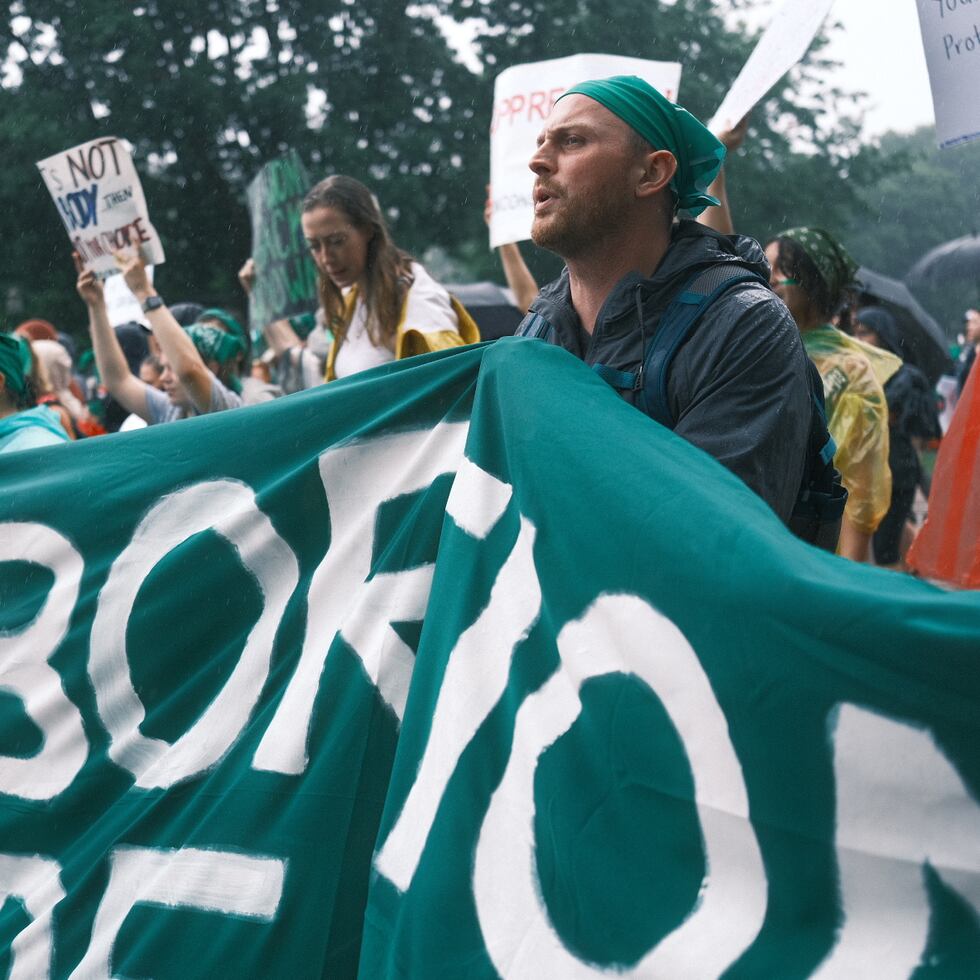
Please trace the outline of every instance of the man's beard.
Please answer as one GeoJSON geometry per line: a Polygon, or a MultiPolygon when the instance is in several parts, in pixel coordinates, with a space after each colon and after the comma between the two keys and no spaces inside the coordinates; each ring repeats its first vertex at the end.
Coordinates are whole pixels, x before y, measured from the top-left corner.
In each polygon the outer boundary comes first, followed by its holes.
{"type": "Polygon", "coordinates": [[[603,196],[576,200],[560,196],[556,211],[540,222],[536,219],[532,223],[531,236],[535,244],[551,251],[566,259],[587,255],[621,227],[632,202],[622,190],[607,187],[603,196]]]}

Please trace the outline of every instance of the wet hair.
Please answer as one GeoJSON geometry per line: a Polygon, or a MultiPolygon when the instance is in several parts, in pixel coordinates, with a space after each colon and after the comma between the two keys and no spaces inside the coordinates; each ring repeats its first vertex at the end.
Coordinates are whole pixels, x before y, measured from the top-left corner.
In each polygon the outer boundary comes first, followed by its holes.
{"type": "Polygon", "coordinates": [[[182,328],[189,326],[197,321],[199,316],[204,312],[205,307],[200,304],[193,302],[180,302],[169,307],[170,313],[182,328]]]}
{"type": "MultiPolygon", "coordinates": [[[[333,208],[343,213],[353,226],[369,236],[364,277],[365,284],[361,298],[365,304],[367,331],[376,347],[395,336],[405,293],[410,282],[412,257],[395,245],[376,199],[367,187],[355,179],[344,175],[334,175],[316,184],[308,193],[303,203],[303,212],[307,213],[322,207],[333,208]]],[[[321,301],[327,321],[338,343],[342,343],[350,324],[345,314],[344,293],[322,272],[319,276],[321,301]]]]}
{"type": "Polygon", "coordinates": [[[778,262],[780,270],[789,278],[796,279],[818,313],[825,319],[829,320],[839,309],[844,298],[844,291],[840,290],[834,295],[816,265],[800,244],[790,239],[779,237],[774,240],[778,248],[778,262]]]}

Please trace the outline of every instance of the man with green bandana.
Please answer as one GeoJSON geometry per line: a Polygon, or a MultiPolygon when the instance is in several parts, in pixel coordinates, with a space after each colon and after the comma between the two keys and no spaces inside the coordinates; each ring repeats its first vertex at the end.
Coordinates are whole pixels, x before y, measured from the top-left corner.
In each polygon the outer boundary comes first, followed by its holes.
{"type": "Polygon", "coordinates": [[[45,406],[36,406],[30,379],[32,362],[29,344],[23,338],[0,333],[0,454],[52,445],[70,441],[55,412],[45,406]]]}
{"type": "Polygon", "coordinates": [[[75,258],[79,276],[76,288],[89,310],[89,326],[100,376],[107,389],[123,407],[152,425],[239,407],[244,404],[238,373],[247,352],[247,341],[242,327],[224,311],[208,310],[199,317],[199,322],[186,329],[181,327],[150,284],[142,259],[138,255],[120,256],[118,260],[127,285],[141,304],[151,328],[161,366],[163,391],[159,391],[131,372],[109,321],[101,282],[75,258]]]}
{"type": "Polygon", "coordinates": [[[706,192],[724,160],[725,148],[699,121],[637,77],[621,76],[572,86],[554,105],[529,165],[535,175],[533,241],[559,254],[567,264],[560,278],[543,288],[518,332],[562,346],[591,366],[633,404],[638,404],[644,376],[641,363],[667,306],[703,271],[733,269],[754,274],[751,280],[729,287],[703,314],[674,355],[666,381],[666,396],[676,433],[715,457],[769,503],[782,520],[788,523],[804,481],[813,408],[806,356],[792,317],[767,285],[770,271],[758,242],[743,236],[725,236],[691,220],[705,208],[719,203],[706,192]]]}

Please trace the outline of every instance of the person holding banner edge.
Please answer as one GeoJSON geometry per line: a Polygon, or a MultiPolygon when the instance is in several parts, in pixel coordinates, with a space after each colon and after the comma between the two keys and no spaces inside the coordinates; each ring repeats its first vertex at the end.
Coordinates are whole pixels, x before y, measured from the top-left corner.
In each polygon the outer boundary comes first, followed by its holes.
{"type": "Polygon", "coordinates": [[[759,243],[744,236],[725,236],[687,218],[675,220],[678,210],[694,216],[719,202],[705,191],[722,165],[726,149],[699,121],[636,76],[618,76],[575,85],[557,100],[528,165],[535,174],[532,240],[564,257],[567,266],[558,280],[542,289],[517,333],[557,344],[584,360],[629,401],[714,457],[769,503],[778,516],[806,539],[833,548],[840,522],[841,492],[832,471],[819,457],[828,435],[814,404],[819,388],[791,315],[768,284],[769,269],[759,243]],[[664,388],[648,398],[646,363],[661,321],[674,300],[709,279],[720,285],[674,348],[661,373],[664,388]],[[796,527],[803,498],[821,501],[821,514],[811,513],[796,527]]]}
{"type": "Polygon", "coordinates": [[[479,341],[479,330],[463,306],[432,278],[422,266],[394,244],[375,196],[359,181],[344,175],[333,175],[313,187],[303,202],[302,228],[319,275],[322,308],[333,337],[327,357],[326,378],[327,382],[397,359],[479,341]]]}

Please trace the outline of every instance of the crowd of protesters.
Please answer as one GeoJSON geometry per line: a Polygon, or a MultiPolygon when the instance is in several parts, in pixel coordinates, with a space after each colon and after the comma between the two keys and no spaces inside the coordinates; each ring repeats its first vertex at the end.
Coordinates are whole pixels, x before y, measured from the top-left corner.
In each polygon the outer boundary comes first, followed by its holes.
{"type": "MultiPolygon", "coordinates": [[[[73,338],[44,320],[32,319],[0,337],[0,453],[28,450],[258,404],[403,358],[479,341],[480,332],[470,313],[411,256],[395,245],[377,199],[363,183],[337,174],[311,188],[303,204],[302,231],[318,273],[319,305],[306,314],[265,324],[253,335],[232,311],[205,307],[186,297],[169,304],[157,292],[140,255],[130,249],[115,256],[120,275],[143,312],[139,322],[112,323],[102,281],[75,255],[78,294],[87,311],[91,349],[78,354],[73,338]],[[265,351],[253,357],[256,341],[265,351]]],[[[916,528],[916,493],[929,487],[919,453],[940,439],[936,393],[922,373],[908,362],[900,326],[885,305],[854,308],[856,264],[833,235],[817,227],[790,227],[776,236],[764,249],[771,289],[785,306],[822,381],[826,423],[835,446],[833,460],[848,495],[837,551],[846,557],[901,569],[916,528]]],[[[522,313],[535,302],[539,290],[516,244],[500,249],[505,275],[522,313]]],[[[734,235],[722,168],[700,199],[717,202],[697,219],[721,240],[734,235]]],[[[970,310],[966,318],[967,342],[960,365],[959,388],[963,388],[980,347],[980,313],[970,310]]],[[[263,271],[250,258],[238,273],[245,300],[263,271]]],[[[727,150],[737,149],[746,134],[745,122],[721,137],[727,150]]],[[[590,87],[578,92],[601,100],[590,87]]]]}

